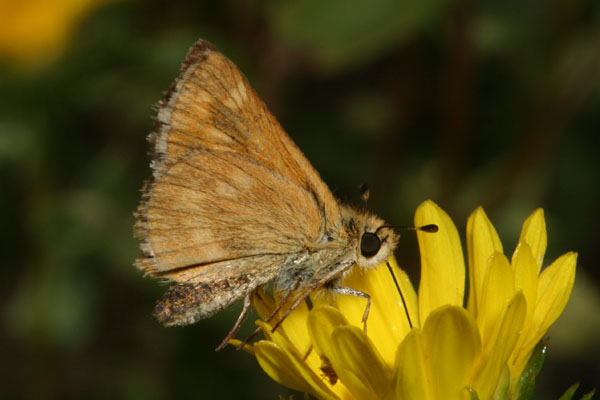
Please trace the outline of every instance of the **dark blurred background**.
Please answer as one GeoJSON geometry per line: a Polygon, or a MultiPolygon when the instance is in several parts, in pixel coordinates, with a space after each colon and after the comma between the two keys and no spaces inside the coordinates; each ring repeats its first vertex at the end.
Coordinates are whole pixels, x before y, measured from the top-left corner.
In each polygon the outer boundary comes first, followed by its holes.
{"type": "MultiPolygon", "coordinates": [[[[482,204],[501,235],[507,255],[514,249],[523,220],[537,207],[544,207],[550,236],[545,265],[569,250],[580,252],[575,290],[564,315],[550,332],[550,353],[538,385],[537,399],[556,398],[572,383],[580,381],[585,392],[600,384],[600,315],[598,230],[600,222],[600,4],[597,0],[503,1],[396,1],[386,0],[210,1],[0,0],[0,198],[2,270],[0,396],[7,399],[122,398],[130,399],[213,398],[274,399],[288,391],[271,381],[246,352],[213,352],[238,315],[239,306],[187,328],[163,328],[151,317],[153,303],[166,288],[133,269],[139,246],[132,236],[133,215],[142,183],[150,174],[146,136],[153,128],[153,107],[176,76],[187,49],[200,37],[211,41],[243,70],[264,100],[340,199],[358,201],[358,185],[367,182],[371,187],[370,208],[394,224],[410,225],[416,205],[432,198],[453,217],[463,236],[467,215],[482,204]]],[[[418,260],[416,237],[409,232],[404,233],[396,257],[418,282],[418,260]]]]}

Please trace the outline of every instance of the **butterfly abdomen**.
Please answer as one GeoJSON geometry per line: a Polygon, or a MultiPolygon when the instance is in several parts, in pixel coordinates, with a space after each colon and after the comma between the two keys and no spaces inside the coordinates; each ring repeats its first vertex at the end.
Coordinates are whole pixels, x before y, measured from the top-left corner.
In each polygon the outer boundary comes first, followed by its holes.
{"type": "Polygon", "coordinates": [[[209,283],[197,283],[191,284],[181,283],[173,284],[157,303],[153,313],[156,318],[165,326],[179,326],[188,325],[209,317],[220,311],[239,299],[249,292],[253,290],[253,281],[247,276],[243,274],[209,283]]]}

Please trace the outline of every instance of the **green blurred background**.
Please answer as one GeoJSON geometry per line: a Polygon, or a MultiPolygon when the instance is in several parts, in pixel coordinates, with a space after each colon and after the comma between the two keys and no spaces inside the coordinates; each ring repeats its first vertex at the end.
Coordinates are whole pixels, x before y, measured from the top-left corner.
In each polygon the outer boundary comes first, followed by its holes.
{"type": "MultiPolygon", "coordinates": [[[[133,269],[138,248],[131,231],[142,182],[150,176],[147,135],[153,128],[153,107],[174,79],[188,48],[200,37],[211,41],[243,70],[266,103],[340,198],[357,202],[357,186],[367,181],[371,187],[370,208],[392,223],[410,226],[416,205],[432,198],[454,218],[464,238],[465,219],[476,206],[483,205],[499,232],[508,254],[514,249],[522,222],[536,207],[544,207],[550,236],[545,265],[570,249],[580,253],[576,286],[566,312],[551,331],[549,356],[538,385],[537,399],[556,398],[572,383],[580,381],[585,392],[600,384],[600,323],[600,247],[598,243],[600,187],[600,6],[598,0],[454,1],[331,0],[267,1],[166,1],[0,0],[0,196],[2,272],[0,394],[1,398],[125,398],[138,399],[199,398],[274,399],[289,392],[271,381],[246,352],[213,351],[238,315],[238,306],[191,327],[164,329],[151,318],[153,303],[166,288],[133,269]]],[[[413,233],[404,233],[396,256],[418,282],[418,249],[413,233]]]]}

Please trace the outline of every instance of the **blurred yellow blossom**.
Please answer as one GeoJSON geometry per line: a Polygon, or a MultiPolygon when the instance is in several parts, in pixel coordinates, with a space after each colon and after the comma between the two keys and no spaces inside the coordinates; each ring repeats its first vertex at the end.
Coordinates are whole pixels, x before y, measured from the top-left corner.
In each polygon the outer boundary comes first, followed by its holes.
{"type": "Polygon", "coordinates": [[[0,0],[0,60],[6,60],[23,65],[35,65],[51,59],[58,55],[66,46],[73,35],[80,21],[108,0],[0,0]]]}

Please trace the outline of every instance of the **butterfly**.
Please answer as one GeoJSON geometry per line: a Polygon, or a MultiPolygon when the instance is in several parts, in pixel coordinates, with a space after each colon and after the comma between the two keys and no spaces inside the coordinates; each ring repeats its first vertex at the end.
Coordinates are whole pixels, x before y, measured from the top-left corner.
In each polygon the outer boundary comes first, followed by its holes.
{"type": "Polygon", "coordinates": [[[251,306],[252,295],[259,289],[267,286],[280,295],[280,304],[292,302],[286,316],[315,290],[324,290],[365,298],[367,303],[362,322],[366,323],[371,297],[366,293],[339,285],[345,274],[353,268],[372,268],[387,259],[397,245],[399,235],[379,217],[339,202],[301,151],[285,132],[236,66],[207,41],[199,40],[189,51],[182,65],[181,73],[158,106],[158,129],[148,137],[153,147],[152,176],[142,190],[142,199],[137,211],[135,234],[141,241],[141,255],[136,262],[137,268],[152,276],[173,283],[156,305],[154,314],[165,326],[186,325],[211,316],[243,298],[244,307],[235,325],[218,349],[222,348],[236,334],[251,306]]]}

